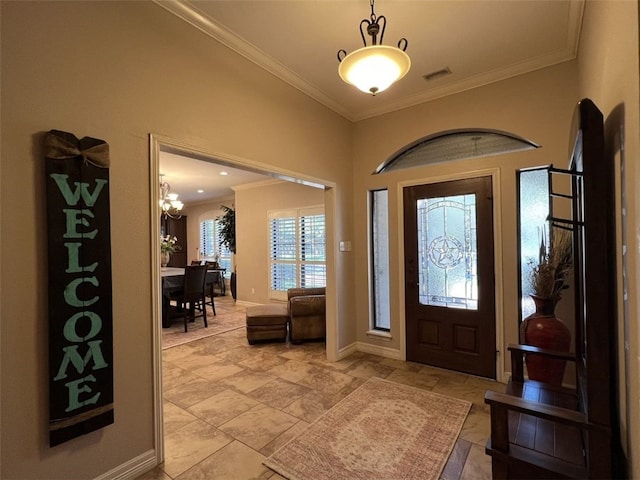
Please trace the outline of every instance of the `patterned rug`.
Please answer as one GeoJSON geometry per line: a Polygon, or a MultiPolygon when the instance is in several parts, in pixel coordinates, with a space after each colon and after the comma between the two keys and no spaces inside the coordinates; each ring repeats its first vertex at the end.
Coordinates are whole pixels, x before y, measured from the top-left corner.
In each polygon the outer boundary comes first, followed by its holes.
{"type": "Polygon", "coordinates": [[[445,465],[471,406],[469,402],[376,378],[372,378],[314,422],[310,427],[266,459],[264,464],[289,480],[311,480],[364,479],[369,480],[438,479],[445,465]]]}
{"type": "Polygon", "coordinates": [[[244,307],[236,306],[234,302],[225,298],[220,299],[216,297],[216,316],[214,316],[211,307],[207,305],[207,315],[208,327],[204,328],[204,323],[202,317],[197,317],[194,322],[188,322],[188,332],[184,333],[184,323],[181,317],[176,317],[172,319],[171,327],[162,329],[163,350],[214,335],[241,328],[245,328],[246,324],[246,316],[244,307]]]}

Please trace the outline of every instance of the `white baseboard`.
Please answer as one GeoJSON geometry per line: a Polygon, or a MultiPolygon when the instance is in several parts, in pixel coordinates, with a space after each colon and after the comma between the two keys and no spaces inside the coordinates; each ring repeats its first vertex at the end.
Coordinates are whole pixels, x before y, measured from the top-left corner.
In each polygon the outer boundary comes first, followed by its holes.
{"type": "Polygon", "coordinates": [[[338,351],[338,361],[358,351],[386,358],[394,359],[398,360],[401,359],[400,351],[392,348],[374,345],[362,342],[354,342],[338,351]]]}
{"type": "Polygon", "coordinates": [[[371,344],[362,342],[356,342],[357,351],[375,355],[390,359],[401,360],[400,350],[371,344]]]}
{"type": "Polygon", "coordinates": [[[158,465],[158,461],[155,450],[150,450],[138,456],[93,479],[96,480],[130,480],[134,479],[158,465]]]}
{"type": "Polygon", "coordinates": [[[339,360],[343,359],[356,352],[357,350],[357,343],[353,343],[343,348],[338,351],[337,360],[339,360]]]}

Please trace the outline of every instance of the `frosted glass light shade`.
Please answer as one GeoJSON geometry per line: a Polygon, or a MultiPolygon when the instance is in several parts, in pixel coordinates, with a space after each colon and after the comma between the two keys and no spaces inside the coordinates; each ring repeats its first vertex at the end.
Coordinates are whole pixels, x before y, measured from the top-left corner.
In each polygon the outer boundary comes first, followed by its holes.
{"type": "Polygon", "coordinates": [[[381,45],[376,45],[362,48],[354,51],[348,55],[340,62],[338,71],[340,76],[345,82],[354,85],[362,92],[376,94],[385,90],[392,84],[406,75],[410,68],[411,64],[409,56],[399,48],[381,45]]]}

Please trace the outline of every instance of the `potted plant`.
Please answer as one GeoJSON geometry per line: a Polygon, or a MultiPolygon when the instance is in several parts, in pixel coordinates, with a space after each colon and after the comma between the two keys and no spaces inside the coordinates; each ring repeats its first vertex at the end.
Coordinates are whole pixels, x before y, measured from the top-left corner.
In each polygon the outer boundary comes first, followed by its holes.
{"type": "MultiPolygon", "coordinates": [[[[217,219],[221,226],[220,234],[221,238],[221,243],[228,248],[231,253],[236,254],[236,241],[235,218],[235,210],[232,208],[222,204],[221,208],[225,214],[217,219]]],[[[236,300],[236,271],[231,271],[230,286],[233,300],[236,300]]]]}
{"type": "MultiPolygon", "coordinates": [[[[549,244],[546,245],[544,231],[543,233],[537,261],[533,262],[532,272],[530,278],[531,296],[535,304],[536,311],[523,320],[521,327],[521,341],[525,344],[558,351],[570,351],[571,337],[569,329],[560,319],[555,316],[555,307],[561,297],[561,292],[567,288],[573,265],[572,234],[570,230],[554,227],[551,232],[549,244]]],[[[530,379],[558,385],[562,384],[566,364],[564,360],[552,359],[529,353],[526,358],[527,371],[530,379]]]]}
{"type": "Polygon", "coordinates": [[[161,236],[161,242],[160,246],[161,252],[161,266],[166,267],[170,260],[170,254],[178,250],[180,247],[177,243],[177,236],[165,235],[167,236],[161,236]]]}

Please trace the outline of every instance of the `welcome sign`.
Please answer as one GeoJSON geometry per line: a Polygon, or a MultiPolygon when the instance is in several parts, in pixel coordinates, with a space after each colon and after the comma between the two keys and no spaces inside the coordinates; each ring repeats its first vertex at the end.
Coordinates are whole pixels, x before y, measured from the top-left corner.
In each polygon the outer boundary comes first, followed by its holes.
{"type": "Polygon", "coordinates": [[[53,130],[47,134],[45,143],[48,245],[49,364],[49,419],[50,446],[55,446],[78,436],[97,430],[114,422],[113,393],[112,284],[110,240],[109,165],[109,147],[103,140],[86,137],[79,140],[71,133],[53,130]]]}

